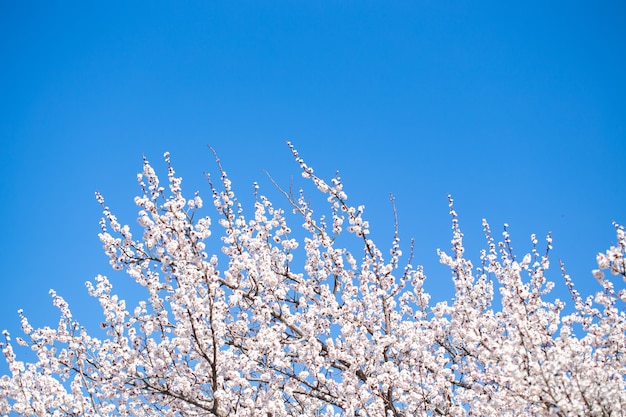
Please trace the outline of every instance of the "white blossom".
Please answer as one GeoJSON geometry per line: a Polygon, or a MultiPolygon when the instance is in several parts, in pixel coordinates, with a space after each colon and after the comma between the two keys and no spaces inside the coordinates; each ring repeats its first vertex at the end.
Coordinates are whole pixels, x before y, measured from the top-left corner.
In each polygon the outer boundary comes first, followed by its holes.
{"type": "Polygon", "coordinates": [[[236,198],[232,185],[218,158],[220,185],[209,182],[217,219],[201,212],[203,201],[198,193],[186,199],[167,152],[167,187],[161,186],[160,178],[146,159],[138,179],[141,195],[137,197],[139,234],[119,222],[97,193],[103,212],[101,243],[113,269],[125,271],[137,284],[144,297],[134,306],[115,293],[108,278],[100,275],[87,285],[88,294],[99,301],[103,315],[101,332],[91,335],[72,314],[67,301],[51,290],[52,303],[60,310],[58,324],[34,329],[20,310],[23,335],[15,339],[18,350],[25,345],[37,355],[32,363],[20,361],[7,331],[1,347],[11,374],[0,377],[0,415],[68,416],[394,416],[472,415],[491,416],[597,416],[626,414],[626,291],[604,275],[604,270],[626,278],[624,227],[616,224],[617,243],[597,257],[598,269],[591,272],[602,286],[596,294],[583,299],[562,265],[562,275],[573,301],[567,314],[564,302],[549,297],[554,284],[547,277],[552,237],[546,236],[545,253],[539,251],[536,235],[531,235],[532,251],[517,258],[505,223],[501,242],[496,241],[486,220],[482,220],[487,243],[477,263],[466,257],[458,216],[449,196],[452,235],[450,251],[438,250],[439,260],[450,268],[455,291],[448,300],[434,302],[424,288],[426,276],[421,266],[414,267],[412,248],[403,262],[397,227],[389,248],[382,249],[370,236],[364,207],[350,205],[339,176],[322,181],[289,144],[303,175],[323,197],[329,209],[315,208],[304,190],[295,195],[281,189],[297,220],[262,196],[255,182],[255,203],[249,216],[236,198]]]}

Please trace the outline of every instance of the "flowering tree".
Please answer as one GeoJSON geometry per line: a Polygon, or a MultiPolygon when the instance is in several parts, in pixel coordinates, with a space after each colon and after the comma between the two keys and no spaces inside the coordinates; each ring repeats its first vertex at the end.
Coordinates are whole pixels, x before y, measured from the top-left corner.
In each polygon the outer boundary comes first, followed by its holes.
{"type": "Polygon", "coordinates": [[[52,290],[53,303],[61,310],[58,326],[34,329],[20,312],[25,338],[16,338],[17,344],[31,347],[38,357],[34,364],[18,361],[7,332],[2,348],[12,374],[0,378],[0,413],[7,415],[68,416],[312,416],[553,415],[626,415],[626,341],[625,290],[617,291],[601,270],[626,277],[626,233],[616,224],[617,244],[598,256],[599,270],[593,272],[603,288],[593,297],[582,299],[563,269],[563,275],[573,301],[572,313],[565,314],[562,301],[546,299],[553,285],[545,277],[551,240],[548,235],[546,253],[540,253],[534,235],[532,252],[516,260],[505,228],[503,241],[497,244],[484,221],[487,245],[477,265],[465,258],[461,233],[451,199],[452,249],[438,252],[442,263],[450,267],[456,292],[450,302],[432,303],[425,289],[423,268],[411,266],[411,255],[402,263],[397,229],[388,255],[370,239],[362,208],[349,205],[338,176],[327,182],[315,175],[292,146],[292,152],[303,173],[329,201],[328,216],[319,218],[302,192],[298,195],[283,191],[295,215],[300,217],[305,237],[297,240],[286,221],[286,213],[256,191],[253,217],[246,218],[220,162],[221,185],[210,183],[222,233],[220,254],[210,254],[206,246],[216,247],[211,217],[199,217],[203,202],[198,195],[186,200],[167,154],[169,188],[164,188],[147,160],[139,177],[142,195],[136,198],[142,235],[139,240],[104,206],[101,239],[113,269],[126,271],[145,291],[145,299],[132,308],[112,292],[110,281],[102,275],[87,285],[89,294],[99,300],[104,314],[101,333],[91,334],[74,319],[66,302],[52,290]]]}

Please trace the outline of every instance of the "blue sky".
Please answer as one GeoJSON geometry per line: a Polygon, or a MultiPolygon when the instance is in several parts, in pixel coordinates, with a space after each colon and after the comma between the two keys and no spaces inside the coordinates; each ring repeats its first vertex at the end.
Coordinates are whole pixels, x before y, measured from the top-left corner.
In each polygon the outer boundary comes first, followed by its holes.
{"type": "MultiPolygon", "coordinates": [[[[392,239],[393,219],[388,193],[395,195],[403,244],[416,239],[416,263],[425,265],[431,288],[445,296],[450,273],[437,263],[436,248],[448,248],[451,237],[446,195],[452,193],[466,238],[468,255],[476,260],[484,241],[480,219],[486,216],[497,236],[506,221],[519,254],[529,249],[529,234],[554,234],[552,279],[561,284],[556,261],[562,259],[583,294],[599,289],[590,272],[595,266],[595,254],[616,241],[611,221],[626,223],[626,80],[626,9],[617,1],[498,2],[440,1],[276,1],[268,2],[245,1],[213,2],[3,2],[0,6],[0,190],[1,269],[0,328],[19,334],[18,308],[23,308],[35,325],[56,324],[56,314],[47,291],[54,288],[69,301],[79,321],[99,320],[98,305],[87,298],[83,283],[100,273],[114,277],[97,236],[101,211],[93,192],[99,189],[122,222],[135,224],[136,173],[141,170],[143,153],[162,170],[162,153],[168,151],[189,195],[197,190],[210,197],[202,172],[216,170],[208,145],[215,147],[241,198],[249,198],[255,180],[266,194],[276,193],[261,170],[267,170],[283,186],[300,173],[284,142],[290,139],[318,174],[329,178],[339,169],[352,203],[366,205],[366,214],[382,247],[392,239]]],[[[124,287],[124,276],[113,281],[124,287]]],[[[275,197],[275,205],[288,206],[275,197]]]]}

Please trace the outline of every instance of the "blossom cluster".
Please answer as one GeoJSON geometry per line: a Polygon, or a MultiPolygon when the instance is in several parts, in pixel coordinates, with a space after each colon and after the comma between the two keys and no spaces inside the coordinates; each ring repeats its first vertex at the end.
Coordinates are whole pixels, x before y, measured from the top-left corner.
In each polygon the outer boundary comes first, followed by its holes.
{"type": "Polygon", "coordinates": [[[303,230],[294,232],[286,221],[292,217],[256,191],[253,214],[247,217],[218,158],[220,176],[218,186],[208,176],[216,218],[201,215],[204,203],[199,194],[186,198],[169,159],[166,186],[146,159],[138,179],[142,194],[137,197],[139,236],[115,217],[98,194],[103,210],[101,241],[113,269],[125,271],[142,289],[142,301],[131,307],[114,292],[109,279],[102,275],[87,283],[88,294],[99,301],[103,314],[101,333],[90,333],[73,316],[65,299],[50,291],[60,316],[57,326],[34,329],[20,312],[24,336],[14,341],[35,351],[37,360],[29,364],[19,360],[8,332],[1,346],[11,374],[0,377],[0,413],[4,415],[63,416],[390,416],[605,416],[626,414],[626,290],[617,290],[602,269],[626,279],[626,238],[623,226],[616,225],[617,244],[597,257],[600,292],[583,299],[562,266],[562,274],[572,296],[573,312],[565,313],[563,301],[548,297],[553,286],[546,278],[552,241],[548,235],[545,252],[539,250],[537,237],[532,236],[533,250],[518,259],[513,252],[506,227],[501,242],[494,238],[486,220],[483,225],[487,244],[475,266],[464,254],[463,237],[451,197],[452,243],[450,251],[438,251],[441,262],[450,268],[455,290],[449,301],[433,302],[424,288],[425,274],[421,266],[412,266],[412,250],[404,261],[397,229],[387,252],[371,239],[363,206],[350,206],[340,178],[320,179],[289,144],[302,173],[326,198],[329,215],[320,217],[302,190],[298,195],[280,189],[303,230]]]}

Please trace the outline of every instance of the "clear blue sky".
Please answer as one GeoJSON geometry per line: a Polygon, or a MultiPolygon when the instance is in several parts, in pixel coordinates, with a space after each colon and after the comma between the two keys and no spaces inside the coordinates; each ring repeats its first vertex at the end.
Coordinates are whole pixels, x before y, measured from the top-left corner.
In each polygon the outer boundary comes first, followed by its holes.
{"type": "Polygon", "coordinates": [[[450,274],[437,263],[436,248],[448,248],[451,235],[446,195],[453,194],[468,244],[468,255],[476,259],[483,242],[481,218],[486,217],[497,235],[507,221],[519,253],[528,249],[529,234],[553,232],[555,249],[551,277],[561,284],[556,261],[562,258],[583,294],[599,289],[590,272],[595,266],[595,254],[616,241],[612,221],[626,223],[626,7],[618,1],[503,2],[499,1],[279,1],[61,2],[4,1],[0,6],[0,187],[2,202],[0,206],[0,328],[19,334],[18,308],[23,308],[35,325],[55,325],[57,316],[47,292],[51,287],[67,298],[80,321],[99,320],[98,305],[87,299],[83,283],[99,273],[112,275],[97,236],[101,212],[93,193],[99,189],[123,222],[135,224],[136,173],[142,169],[142,153],[162,169],[162,153],[168,151],[189,195],[198,190],[209,200],[203,172],[216,170],[208,144],[217,150],[241,197],[249,197],[255,180],[270,194],[272,188],[261,170],[268,170],[283,186],[300,173],[284,142],[290,139],[318,173],[328,177],[339,169],[352,203],[365,203],[367,216],[382,246],[389,242],[393,231],[389,192],[395,195],[403,243],[416,238],[416,263],[425,265],[431,288],[444,291],[450,274]]]}

